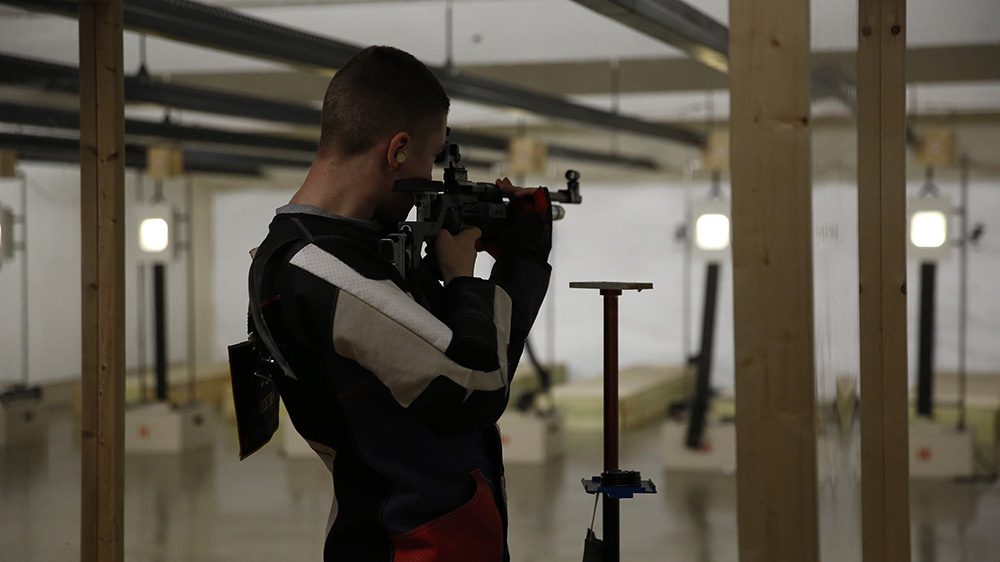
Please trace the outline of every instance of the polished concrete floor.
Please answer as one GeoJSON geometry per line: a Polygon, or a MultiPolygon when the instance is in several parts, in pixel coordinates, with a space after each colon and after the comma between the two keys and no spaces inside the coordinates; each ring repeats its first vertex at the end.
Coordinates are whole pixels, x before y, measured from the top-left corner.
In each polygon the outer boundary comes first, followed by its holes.
{"type": "MultiPolygon", "coordinates": [[[[282,458],[272,444],[243,463],[238,461],[232,427],[220,421],[215,447],[177,457],[129,455],[126,466],[125,533],[127,562],[180,562],[225,561],[254,562],[319,561],[330,496],[329,478],[318,460],[282,458]]],[[[622,502],[623,561],[720,562],[737,560],[735,481],[732,476],[665,473],[660,467],[659,428],[649,427],[622,435],[622,465],[641,470],[656,482],[660,493],[622,502]]],[[[0,449],[0,562],[68,561],[78,559],[80,503],[80,452],[77,425],[70,412],[56,412],[52,417],[48,444],[0,449]]],[[[508,466],[512,558],[518,562],[579,561],[594,501],[581,490],[580,478],[599,471],[600,435],[570,434],[565,458],[544,466],[508,466]]],[[[1000,562],[1000,487],[995,483],[937,483],[912,486],[912,549],[915,562],[1000,562]]],[[[850,450],[857,450],[848,443],[820,454],[820,462],[832,466],[831,476],[820,484],[821,538],[824,562],[860,561],[857,481],[850,450]]]]}

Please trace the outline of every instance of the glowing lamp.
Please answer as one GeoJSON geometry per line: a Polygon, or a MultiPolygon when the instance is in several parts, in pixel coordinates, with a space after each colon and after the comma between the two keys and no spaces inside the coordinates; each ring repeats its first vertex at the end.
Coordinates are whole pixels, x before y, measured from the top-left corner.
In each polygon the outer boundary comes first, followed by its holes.
{"type": "Polygon", "coordinates": [[[911,243],[917,248],[940,248],[947,240],[947,218],[944,213],[937,211],[922,211],[912,214],[910,222],[910,233],[911,243]]]}
{"type": "Polygon", "coordinates": [[[715,213],[708,213],[697,216],[695,231],[695,243],[699,249],[711,251],[725,250],[729,246],[730,240],[730,222],[727,215],[715,213]]]}
{"type": "Polygon", "coordinates": [[[909,203],[909,221],[908,225],[911,256],[925,261],[942,259],[947,256],[950,250],[949,237],[949,214],[951,210],[951,203],[946,199],[934,196],[925,196],[911,199],[909,203]]]}
{"type": "Polygon", "coordinates": [[[141,205],[136,208],[136,216],[138,227],[138,242],[141,258],[147,261],[158,262],[169,261],[172,257],[174,212],[170,205],[162,204],[141,205]]]}
{"type": "Polygon", "coordinates": [[[727,255],[731,241],[731,233],[728,202],[720,199],[713,199],[708,201],[697,203],[692,207],[692,216],[688,231],[692,233],[693,250],[695,254],[708,259],[718,260],[727,255]]]}

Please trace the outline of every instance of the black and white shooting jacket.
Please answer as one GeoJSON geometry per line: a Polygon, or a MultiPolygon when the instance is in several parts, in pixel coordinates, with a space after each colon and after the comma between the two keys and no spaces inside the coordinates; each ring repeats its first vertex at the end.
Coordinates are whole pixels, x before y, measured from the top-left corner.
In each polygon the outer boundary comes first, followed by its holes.
{"type": "Polygon", "coordinates": [[[278,388],[295,428],[310,444],[332,473],[334,494],[324,552],[325,561],[446,562],[485,562],[509,559],[506,542],[507,523],[501,445],[495,423],[508,403],[510,381],[549,284],[550,266],[517,256],[500,256],[488,280],[461,276],[443,287],[424,270],[405,281],[378,251],[379,240],[386,234],[373,224],[288,207],[279,210],[260,249],[278,248],[265,270],[261,291],[268,326],[296,378],[279,377],[278,388]]]}

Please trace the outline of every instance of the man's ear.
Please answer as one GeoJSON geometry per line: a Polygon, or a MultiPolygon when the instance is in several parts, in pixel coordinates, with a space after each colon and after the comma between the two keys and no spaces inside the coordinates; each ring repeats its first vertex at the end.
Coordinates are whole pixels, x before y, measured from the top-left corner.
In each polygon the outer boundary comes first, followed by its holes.
{"type": "Polygon", "coordinates": [[[386,156],[386,162],[390,169],[397,171],[409,155],[407,154],[411,137],[407,132],[398,132],[390,140],[386,156]]]}

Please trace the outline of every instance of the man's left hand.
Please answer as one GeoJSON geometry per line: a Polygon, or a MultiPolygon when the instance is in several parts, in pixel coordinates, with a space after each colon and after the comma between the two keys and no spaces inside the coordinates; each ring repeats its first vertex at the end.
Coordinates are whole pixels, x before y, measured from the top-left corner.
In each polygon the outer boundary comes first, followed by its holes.
{"type": "Polygon", "coordinates": [[[505,194],[512,198],[528,197],[539,188],[526,188],[514,186],[510,179],[506,177],[503,178],[496,180],[495,185],[505,194]]]}
{"type": "Polygon", "coordinates": [[[508,254],[516,254],[546,264],[551,247],[552,217],[551,203],[548,190],[544,188],[525,188],[514,186],[508,177],[496,180],[495,185],[510,198],[510,218],[507,224],[495,233],[485,247],[495,257],[508,254]]]}

